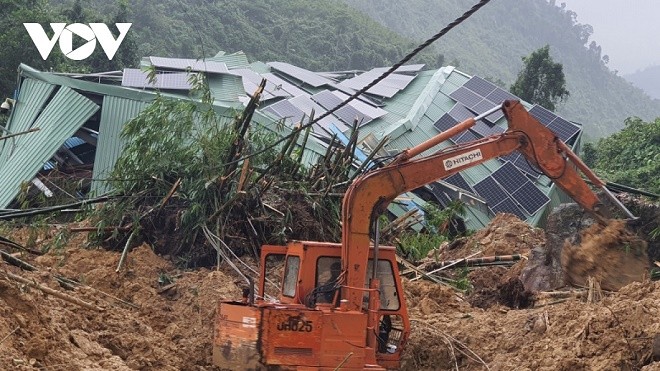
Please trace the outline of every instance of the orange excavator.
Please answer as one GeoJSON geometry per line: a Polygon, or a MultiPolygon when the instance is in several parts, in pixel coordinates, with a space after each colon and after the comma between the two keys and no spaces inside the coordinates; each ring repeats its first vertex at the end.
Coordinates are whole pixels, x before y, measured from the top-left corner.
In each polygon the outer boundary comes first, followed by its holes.
{"type": "Polygon", "coordinates": [[[399,195],[491,159],[518,151],[585,209],[604,222],[609,218],[600,200],[578,173],[583,173],[593,184],[599,187],[632,219],[632,214],[606,189],[604,184],[556,135],[530,115],[519,101],[505,101],[503,105],[474,118],[469,119],[417,146],[404,151],[389,164],[360,176],[350,187],[344,197],[342,209],[342,243],[295,241],[285,246],[263,246],[261,252],[260,276],[256,287],[245,288],[242,301],[220,301],[217,311],[213,349],[213,363],[223,369],[244,370],[274,369],[281,370],[374,370],[397,369],[410,332],[410,324],[394,247],[378,245],[378,229],[375,222],[391,201],[399,195]],[[508,130],[501,134],[447,148],[419,159],[415,157],[472,126],[480,119],[496,111],[502,108],[509,124],[508,130]],[[280,290],[272,297],[266,297],[267,284],[278,276],[280,290]],[[274,268],[276,262],[283,264],[283,270],[274,268]]]}

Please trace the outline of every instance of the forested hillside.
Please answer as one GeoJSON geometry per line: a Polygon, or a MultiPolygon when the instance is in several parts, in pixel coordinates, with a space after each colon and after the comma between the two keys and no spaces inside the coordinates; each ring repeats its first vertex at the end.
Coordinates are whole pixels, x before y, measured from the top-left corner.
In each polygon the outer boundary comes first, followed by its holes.
{"type": "MultiPolygon", "coordinates": [[[[318,71],[362,69],[393,64],[417,45],[473,5],[461,0],[336,0],[321,3],[309,0],[278,1],[274,0],[197,0],[129,1],[33,0],[20,7],[41,7],[39,20],[98,22],[113,22],[120,2],[127,5],[126,21],[134,23],[130,33],[137,43],[136,57],[151,55],[195,58],[214,55],[219,49],[228,52],[245,51],[251,60],[283,61],[318,71]],[[84,19],[74,19],[76,6],[84,8],[84,19]]],[[[649,121],[660,116],[660,101],[654,100],[607,68],[607,57],[591,38],[591,26],[577,24],[574,13],[545,0],[494,0],[465,22],[454,29],[415,60],[432,68],[452,63],[468,74],[480,75],[509,88],[522,66],[521,58],[548,44],[554,60],[563,64],[570,95],[565,103],[559,105],[558,112],[569,119],[584,124],[586,136],[595,139],[620,130],[626,117],[637,116],[649,121]]],[[[18,53],[7,50],[8,58],[0,59],[0,85],[4,93],[9,93],[9,86],[14,84],[18,53]]],[[[15,42],[23,63],[44,67],[35,48],[25,40],[23,49],[15,42]]],[[[0,19],[12,33],[24,34],[19,18],[12,16],[0,19]]],[[[54,65],[58,69],[90,71],[90,66],[78,66],[70,61],[54,65]]],[[[7,0],[0,0],[14,7],[18,6],[7,0]]]]}
{"type": "MultiPolygon", "coordinates": [[[[630,116],[638,116],[647,120],[653,120],[660,115],[660,102],[652,100],[641,91],[609,70],[606,65],[607,58],[595,41],[589,40],[593,29],[588,25],[577,24],[574,13],[555,4],[555,0],[495,0],[486,5],[472,17],[437,42],[434,47],[444,55],[447,63],[456,65],[464,72],[502,81],[508,87],[513,83],[522,65],[521,57],[529,55],[533,51],[549,43],[551,55],[555,61],[563,64],[570,95],[566,103],[559,105],[558,112],[569,119],[584,124],[587,137],[592,138],[601,137],[623,128],[625,119],[630,116]]],[[[345,0],[352,6],[399,33],[420,40],[428,38],[465,11],[476,1],[448,0],[345,0]]]]}
{"type": "Polygon", "coordinates": [[[660,65],[655,65],[657,66],[652,66],[628,75],[624,76],[627,80],[631,82],[636,86],[642,89],[653,98],[660,99],[660,65]]]}
{"type": "MultiPolygon", "coordinates": [[[[130,19],[133,23],[132,29],[138,41],[139,55],[146,56],[151,55],[196,58],[215,55],[220,50],[228,52],[244,51],[251,60],[287,62],[316,71],[362,69],[394,64],[417,45],[413,41],[399,35],[342,3],[337,1],[319,2],[307,0],[289,0],[285,1],[269,0],[248,1],[242,0],[164,0],[156,2],[152,0],[129,1],[130,19]]],[[[117,3],[100,0],[93,0],[83,4],[103,14],[112,13],[117,3]]],[[[436,67],[442,65],[442,57],[428,50],[416,60],[436,67]]],[[[60,7],[71,7],[72,0],[52,0],[60,7]]]]}

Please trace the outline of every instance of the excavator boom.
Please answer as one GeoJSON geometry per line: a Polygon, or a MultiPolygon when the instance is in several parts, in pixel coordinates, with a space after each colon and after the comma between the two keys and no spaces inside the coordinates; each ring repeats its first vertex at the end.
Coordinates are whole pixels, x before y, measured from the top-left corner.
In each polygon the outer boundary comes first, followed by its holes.
{"type": "Polygon", "coordinates": [[[536,166],[558,186],[586,210],[593,214],[600,220],[605,220],[609,217],[598,198],[579,174],[577,169],[583,172],[596,185],[604,184],[557,136],[528,113],[519,101],[505,101],[502,107],[509,124],[508,130],[501,134],[451,147],[419,159],[412,158],[434,145],[475,124],[475,118],[467,120],[448,131],[404,152],[389,165],[366,174],[357,179],[348,190],[343,201],[342,261],[345,280],[342,295],[349,300],[349,309],[361,310],[363,306],[363,293],[359,288],[365,287],[366,264],[370,241],[370,227],[372,218],[383,212],[391,201],[400,194],[417,188],[493,158],[520,151],[530,163],[536,166]]]}
{"type": "Polygon", "coordinates": [[[397,369],[410,331],[410,324],[394,247],[379,247],[377,233],[372,246],[370,234],[373,223],[393,199],[399,195],[491,159],[518,151],[585,209],[602,221],[608,218],[600,201],[581,176],[580,171],[596,186],[604,187],[603,183],[556,135],[530,115],[519,101],[506,101],[502,107],[510,126],[501,134],[447,148],[419,158],[438,144],[471,127],[480,117],[469,119],[417,146],[403,152],[389,164],[362,175],[354,181],[344,196],[342,210],[342,244],[310,241],[290,241],[287,246],[262,246],[258,290],[259,296],[253,300],[254,287],[247,289],[241,302],[224,301],[218,304],[214,343],[214,363],[222,367],[237,369],[332,370],[340,368],[350,370],[374,370],[397,369]],[[270,273],[281,272],[279,296],[274,300],[267,300],[265,287],[270,273]],[[277,261],[282,262],[281,269],[274,269],[277,261]]]}

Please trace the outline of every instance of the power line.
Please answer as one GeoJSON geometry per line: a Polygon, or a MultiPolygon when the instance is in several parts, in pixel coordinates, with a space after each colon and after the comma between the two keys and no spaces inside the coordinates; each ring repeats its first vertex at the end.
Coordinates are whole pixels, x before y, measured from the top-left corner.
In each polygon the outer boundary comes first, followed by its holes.
{"type": "Polygon", "coordinates": [[[380,76],[342,102],[338,105],[306,124],[294,128],[291,133],[279,139],[273,143],[258,151],[237,159],[224,163],[223,167],[234,163],[239,162],[263,153],[290,139],[293,136],[313,125],[346,105],[350,102],[366,92],[410,60],[421,51],[443,36],[456,26],[460,24],[482,7],[487,4],[491,0],[481,0],[462,15],[450,23],[440,31],[421,44],[380,76]]]}

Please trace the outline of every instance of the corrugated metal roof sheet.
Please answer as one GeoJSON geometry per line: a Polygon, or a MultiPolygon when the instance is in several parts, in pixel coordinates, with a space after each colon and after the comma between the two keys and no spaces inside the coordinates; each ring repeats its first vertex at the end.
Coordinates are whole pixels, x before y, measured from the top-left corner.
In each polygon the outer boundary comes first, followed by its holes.
{"type": "Polygon", "coordinates": [[[51,158],[58,148],[82,126],[99,108],[96,104],[82,95],[67,87],[61,87],[36,120],[32,126],[41,128],[37,132],[22,136],[16,141],[16,146],[12,154],[0,169],[0,208],[6,208],[19,191],[21,183],[25,181],[30,181],[43,165],[47,161],[51,158]]]}
{"type": "Polygon", "coordinates": [[[120,135],[125,123],[137,116],[148,104],[146,103],[117,97],[105,96],[103,102],[101,113],[98,139],[93,171],[93,182],[91,188],[93,195],[101,195],[109,190],[108,184],[105,180],[109,175],[121,153],[125,144],[120,135]]]}
{"type": "Polygon", "coordinates": [[[221,62],[226,64],[228,68],[232,69],[233,68],[239,68],[248,67],[249,63],[248,59],[245,53],[241,51],[229,54],[221,51],[214,56],[206,59],[206,60],[211,61],[221,62]]]}
{"type": "MultiPolygon", "coordinates": [[[[46,102],[50,97],[56,85],[54,85],[31,79],[26,79],[23,82],[9,121],[6,130],[12,133],[22,132],[31,128],[34,121],[46,102]]],[[[4,164],[10,156],[16,144],[20,137],[16,137],[11,139],[0,141],[0,164],[4,164]]]]}
{"type": "Polygon", "coordinates": [[[240,96],[245,96],[246,94],[244,87],[242,78],[240,76],[225,74],[209,76],[208,81],[209,88],[214,98],[219,101],[232,102],[238,102],[240,96]]]}

